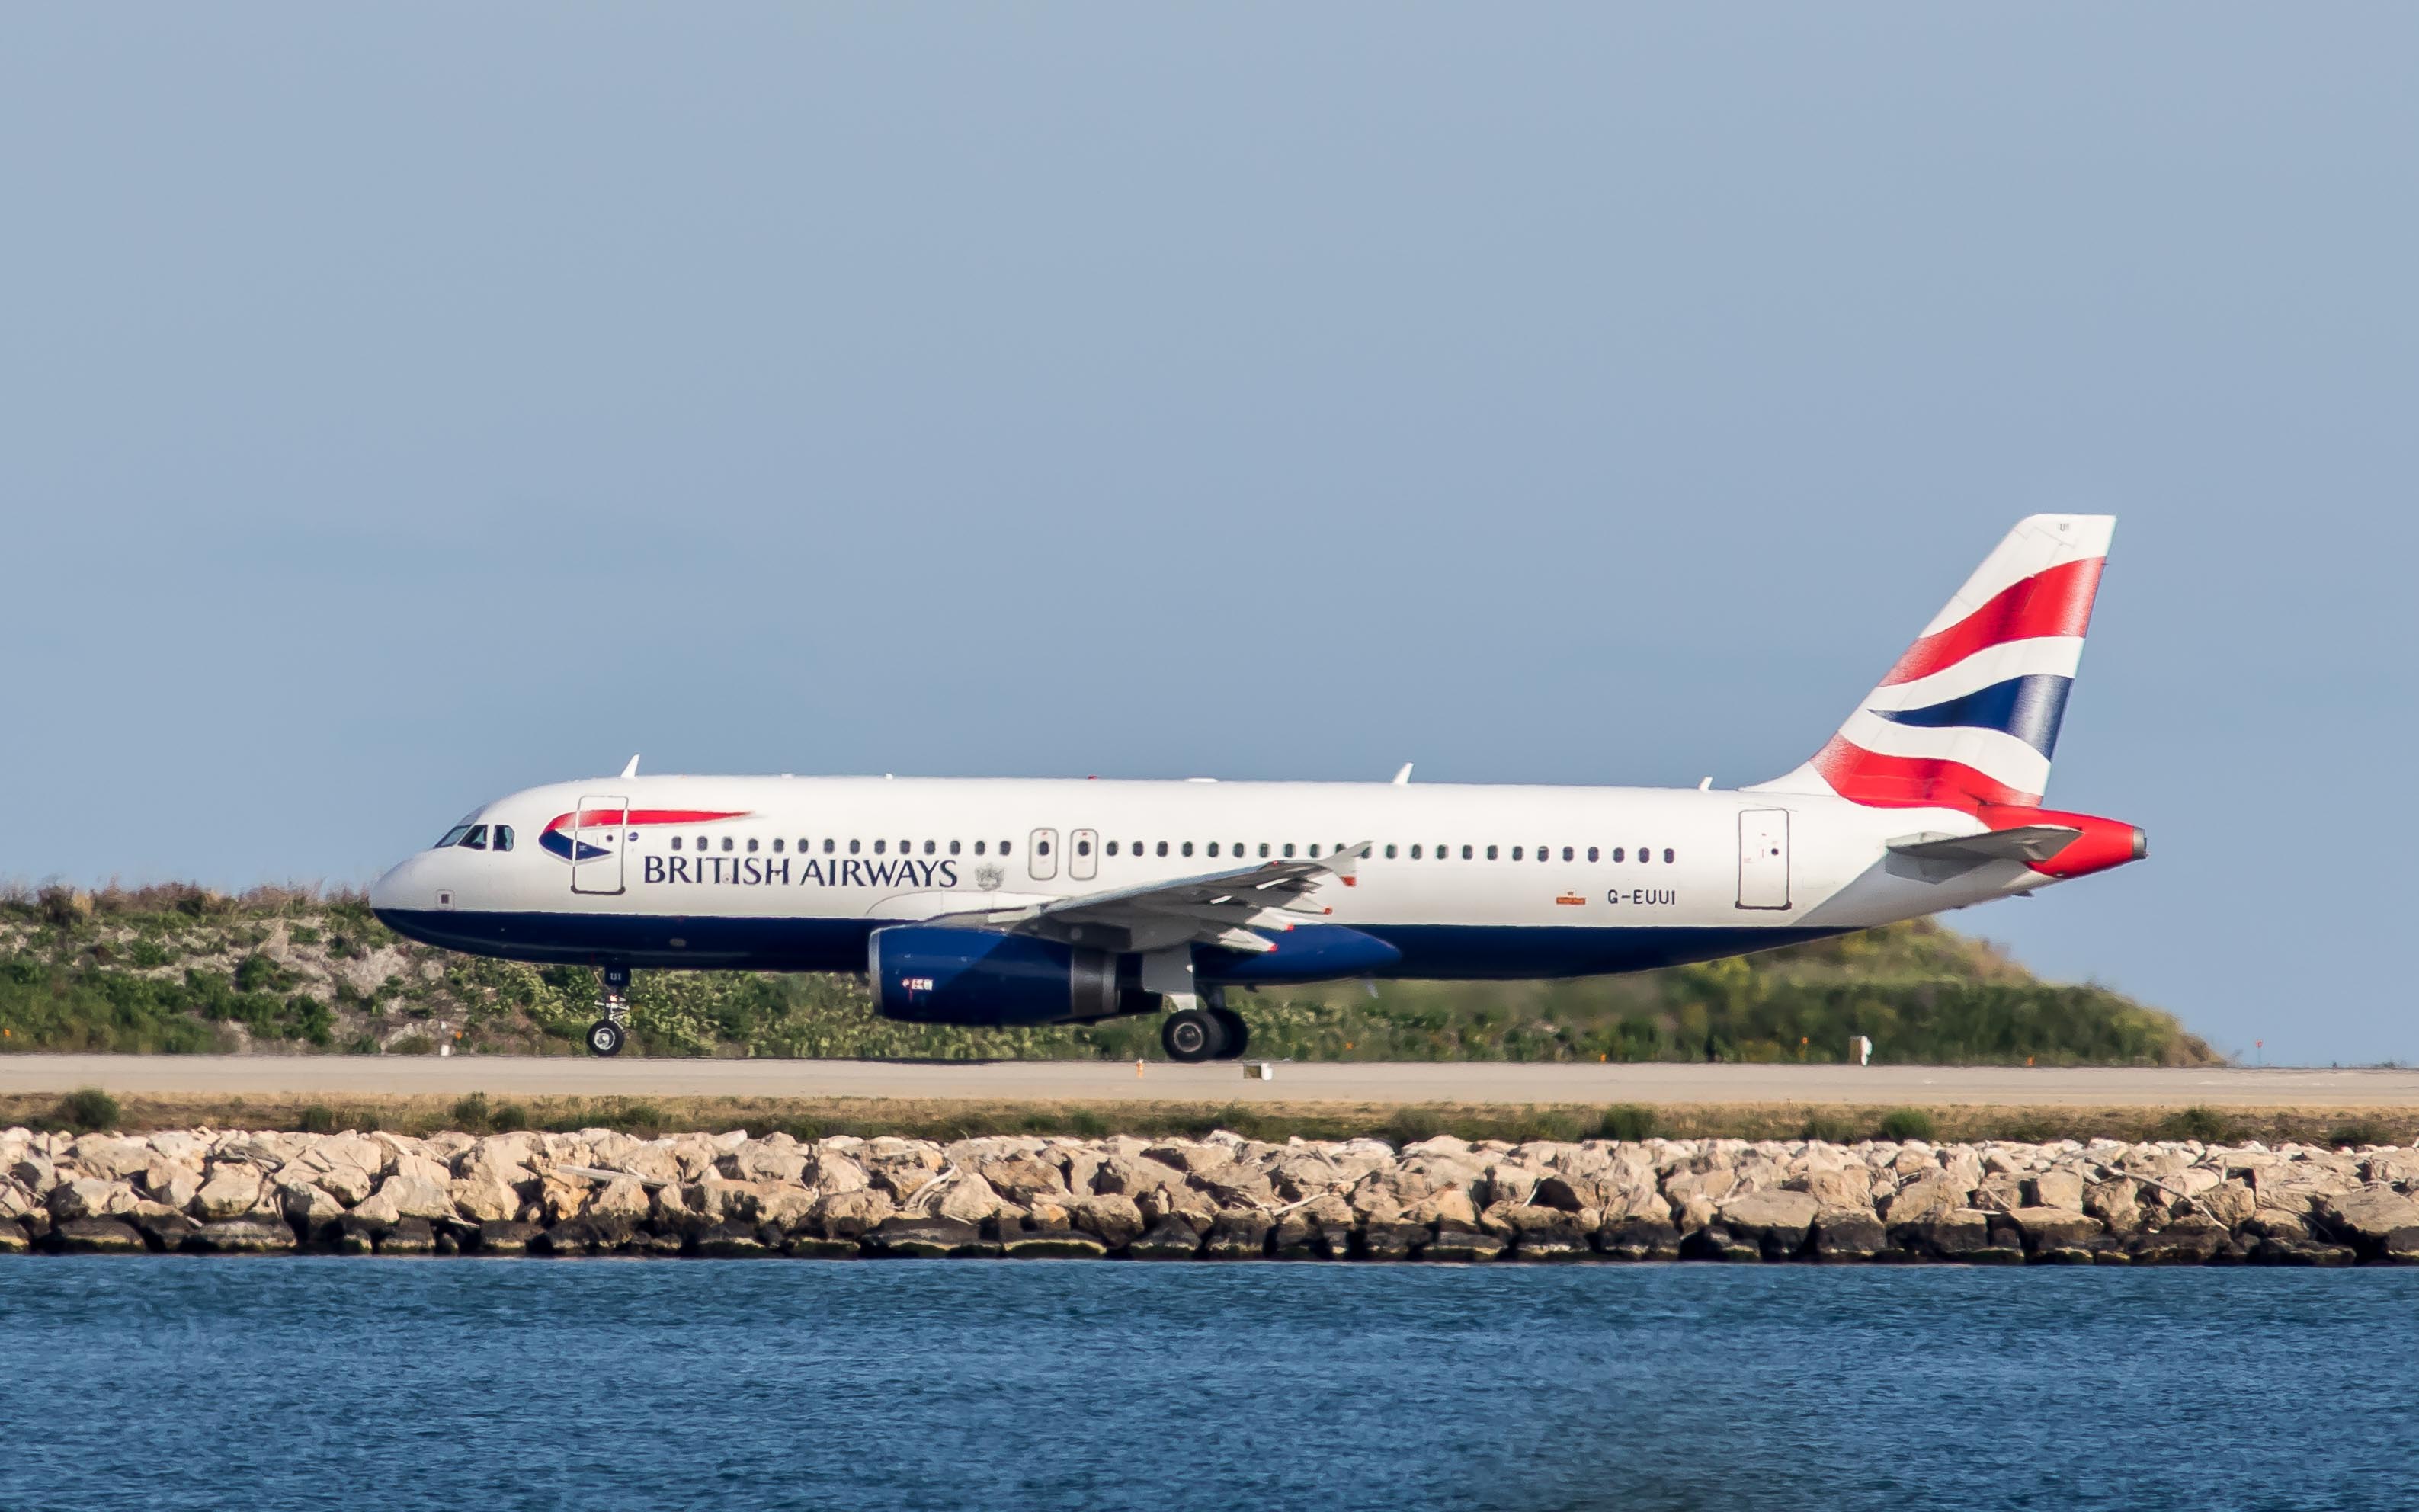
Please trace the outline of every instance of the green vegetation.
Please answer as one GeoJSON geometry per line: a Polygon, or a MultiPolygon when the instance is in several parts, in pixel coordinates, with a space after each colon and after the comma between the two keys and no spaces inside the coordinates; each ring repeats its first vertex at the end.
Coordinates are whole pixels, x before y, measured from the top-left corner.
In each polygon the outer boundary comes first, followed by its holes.
{"type": "MultiPolygon", "coordinates": [[[[1621,977],[1553,982],[1423,982],[1342,983],[1236,995],[1252,1029],[1252,1054],[1274,1059],[1844,1061],[1853,1035],[1870,1036],[1880,1062],[2195,1065],[2218,1058],[2174,1019],[2098,986],[2042,983],[1988,945],[1919,921],[1735,959],[1621,977]]],[[[405,1054],[501,1052],[577,1054],[598,993],[595,972],[456,956],[399,940],[376,922],[360,895],[270,888],[233,898],[182,886],[82,892],[58,887],[0,895],[0,1049],[189,1052],[271,1049],[405,1054]]],[[[941,1058],[1158,1058],[1157,1021],[1148,1016],[1081,1028],[978,1029],[892,1023],[874,1012],[860,980],[845,976],[642,972],[633,983],[635,1043],[649,1055],[941,1058]]],[[[1650,1127],[1646,1109],[1620,1115],[1650,1127]]]]}
{"type": "Polygon", "coordinates": [[[1921,1109],[1903,1108],[1890,1111],[1882,1118],[1877,1130],[1883,1138],[1901,1141],[1913,1140],[1931,1140],[1936,1136],[1936,1122],[1929,1113],[1921,1109]]]}
{"type": "Polygon", "coordinates": [[[89,1133],[117,1128],[122,1120],[122,1110],[118,1102],[104,1090],[95,1088],[85,1088],[70,1092],[61,1099],[50,1121],[56,1126],[79,1133],[89,1133]]]}

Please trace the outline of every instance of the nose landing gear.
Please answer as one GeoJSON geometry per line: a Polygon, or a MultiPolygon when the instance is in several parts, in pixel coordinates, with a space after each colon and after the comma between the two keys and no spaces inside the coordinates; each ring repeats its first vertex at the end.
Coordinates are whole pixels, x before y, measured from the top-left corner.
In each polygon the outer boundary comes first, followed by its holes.
{"type": "Polygon", "coordinates": [[[618,1054],[625,1041],[629,1007],[628,996],[630,970],[626,965],[607,965],[603,974],[603,994],[598,1005],[601,1017],[587,1029],[586,1041],[593,1053],[600,1057],[610,1057],[618,1054]]]}

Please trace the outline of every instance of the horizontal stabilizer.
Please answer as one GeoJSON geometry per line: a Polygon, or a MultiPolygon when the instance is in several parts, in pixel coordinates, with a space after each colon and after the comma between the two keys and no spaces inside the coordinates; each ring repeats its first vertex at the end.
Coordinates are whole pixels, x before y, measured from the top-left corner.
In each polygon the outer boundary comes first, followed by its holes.
{"type": "Polygon", "coordinates": [[[2016,860],[2031,863],[2047,861],[2082,836],[2082,830],[2071,826],[2046,824],[2017,826],[1965,836],[1949,836],[1931,831],[1888,841],[1887,847],[1892,853],[1923,861],[1955,863],[1970,866],[1999,860],[2016,860]]]}

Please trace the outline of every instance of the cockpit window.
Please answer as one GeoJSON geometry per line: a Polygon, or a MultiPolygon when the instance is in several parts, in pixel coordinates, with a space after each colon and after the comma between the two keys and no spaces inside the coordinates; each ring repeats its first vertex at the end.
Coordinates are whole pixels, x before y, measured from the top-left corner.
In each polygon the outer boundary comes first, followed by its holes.
{"type": "Polygon", "coordinates": [[[499,825],[494,828],[492,838],[492,849],[498,852],[508,852],[513,848],[514,839],[514,829],[508,825],[499,825]]]}
{"type": "Polygon", "coordinates": [[[472,827],[465,824],[450,829],[436,844],[435,848],[446,848],[458,844],[472,827]]]}
{"type": "Polygon", "coordinates": [[[458,842],[461,847],[485,851],[487,845],[487,825],[474,825],[468,832],[458,842]]]}

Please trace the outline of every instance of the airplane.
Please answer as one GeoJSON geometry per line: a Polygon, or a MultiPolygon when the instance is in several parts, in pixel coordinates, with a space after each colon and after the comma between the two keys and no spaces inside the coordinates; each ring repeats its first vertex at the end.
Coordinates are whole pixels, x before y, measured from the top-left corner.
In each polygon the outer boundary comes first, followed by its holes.
{"type": "Polygon", "coordinates": [[[587,1047],[609,1057],[624,1045],[633,969],[863,972],[881,1013],[908,1022],[1026,1026],[1158,1012],[1164,1052],[1179,1062],[1243,1057],[1250,1034],[1230,990],[1357,979],[1536,979],[1621,973],[1740,954],[2014,896],[2144,858],[2144,831],[2119,821],[2041,807],[2111,537],[2114,517],[2044,514],[2019,521],[1813,757],[1779,779],[1733,790],[1411,783],[1409,764],[1387,782],[639,776],[636,756],[619,776],[531,788],[481,806],[373,885],[374,914],[400,935],[458,952],[601,968],[602,995],[587,1047]]]}

